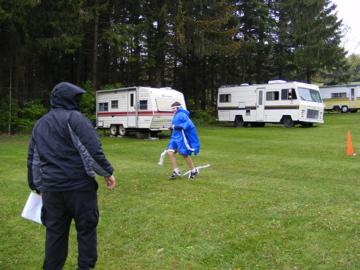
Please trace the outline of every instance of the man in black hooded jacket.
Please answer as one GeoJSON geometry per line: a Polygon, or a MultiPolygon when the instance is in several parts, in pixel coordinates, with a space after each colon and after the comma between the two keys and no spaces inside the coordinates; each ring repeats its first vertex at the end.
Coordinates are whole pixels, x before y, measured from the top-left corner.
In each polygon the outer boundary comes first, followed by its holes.
{"type": "Polygon", "coordinates": [[[28,181],[31,189],[42,195],[43,207],[41,216],[42,222],[46,227],[45,256],[43,269],[53,270],[62,269],[67,258],[69,230],[72,219],[74,219],[77,232],[78,248],[78,269],[93,269],[97,260],[97,238],[96,231],[99,215],[97,203],[97,193],[98,185],[95,179],[96,174],[104,177],[108,189],[113,189],[115,185],[115,179],[113,175],[113,168],[104,155],[99,137],[90,121],[78,111],[80,102],[85,90],[67,82],[62,82],[55,86],[51,95],[51,101],[52,109],[37,122],[33,130],[28,152],[28,181]]]}

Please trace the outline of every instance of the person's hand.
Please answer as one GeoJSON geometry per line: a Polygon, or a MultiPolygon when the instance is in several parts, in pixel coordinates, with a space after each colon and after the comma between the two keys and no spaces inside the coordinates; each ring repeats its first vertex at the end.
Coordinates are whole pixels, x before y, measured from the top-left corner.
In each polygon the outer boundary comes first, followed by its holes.
{"type": "Polygon", "coordinates": [[[110,177],[104,177],[104,179],[106,183],[107,187],[108,185],[108,190],[110,190],[114,189],[115,185],[116,185],[115,178],[112,174],[110,177]]]}

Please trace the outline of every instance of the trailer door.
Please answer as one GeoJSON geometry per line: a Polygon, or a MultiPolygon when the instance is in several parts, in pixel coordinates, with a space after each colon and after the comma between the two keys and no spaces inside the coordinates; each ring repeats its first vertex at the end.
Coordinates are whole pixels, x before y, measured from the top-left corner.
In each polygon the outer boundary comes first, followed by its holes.
{"type": "Polygon", "coordinates": [[[264,97],[263,99],[264,94],[264,90],[262,89],[257,89],[256,92],[257,101],[256,106],[256,121],[264,121],[264,97]]]}
{"type": "Polygon", "coordinates": [[[127,117],[127,121],[128,127],[136,127],[137,113],[136,95],[136,91],[129,91],[128,94],[128,100],[127,117]]]}
{"type": "Polygon", "coordinates": [[[350,90],[349,100],[350,102],[350,108],[348,109],[357,108],[358,104],[357,106],[357,98],[356,98],[357,96],[356,89],[355,87],[351,87],[350,90]]]}

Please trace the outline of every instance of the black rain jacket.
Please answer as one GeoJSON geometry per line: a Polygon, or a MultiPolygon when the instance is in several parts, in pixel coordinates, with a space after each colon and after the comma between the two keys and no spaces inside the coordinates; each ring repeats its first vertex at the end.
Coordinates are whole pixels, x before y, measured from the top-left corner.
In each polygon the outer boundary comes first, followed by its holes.
{"type": "Polygon", "coordinates": [[[82,114],[78,110],[80,101],[82,96],[86,91],[70,83],[62,82],[55,86],[51,95],[51,101],[52,109],[38,121],[34,127],[32,134],[32,138],[29,145],[27,162],[28,170],[28,182],[31,189],[35,190],[39,193],[44,191],[57,192],[75,190],[83,188],[95,181],[95,174],[105,177],[110,177],[113,173],[113,168],[104,155],[99,137],[91,122],[82,114]]]}

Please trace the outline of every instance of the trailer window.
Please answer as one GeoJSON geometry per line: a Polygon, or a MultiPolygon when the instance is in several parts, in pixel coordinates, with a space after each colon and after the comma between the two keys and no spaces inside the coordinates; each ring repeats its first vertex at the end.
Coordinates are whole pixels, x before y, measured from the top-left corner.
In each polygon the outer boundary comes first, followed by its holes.
{"type": "Polygon", "coordinates": [[[347,96],[346,92],[341,92],[343,93],[331,93],[331,98],[346,98],[347,96]]]}
{"type": "Polygon", "coordinates": [[[134,95],[132,92],[130,95],[130,107],[134,107],[134,95]]]}
{"type": "Polygon", "coordinates": [[[231,102],[231,94],[220,94],[219,97],[219,101],[222,102],[231,102]]]}
{"type": "Polygon", "coordinates": [[[263,92],[264,91],[260,90],[258,92],[258,105],[263,105],[263,92]]]}
{"type": "Polygon", "coordinates": [[[172,112],[171,105],[179,99],[175,98],[171,98],[167,97],[168,98],[162,97],[164,98],[157,98],[156,101],[158,111],[163,112],[172,112]]]}
{"type": "Polygon", "coordinates": [[[140,108],[138,109],[143,110],[147,110],[148,109],[147,100],[140,100],[140,104],[139,102],[140,108]]]}
{"type": "Polygon", "coordinates": [[[98,106],[99,104],[98,110],[101,111],[108,111],[108,103],[99,103],[98,106]]]}
{"type": "Polygon", "coordinates": [[[111,108],[113,109],[117,109],[118,107],[118,100],[112,100],[111,103],[111,108]]]}
{"type": "Polygon", "coordinates": [[[297,99],[295,89],[282,89],[281,92],[281,100],[288,100],[297,99]]]}
{"type": "Polygon", "coordinates": [[[279,92],[277,91],[273,91],[269,92],[266,92],[266,100],[269,101],[275,100],[279,100],[279,92]]]}

